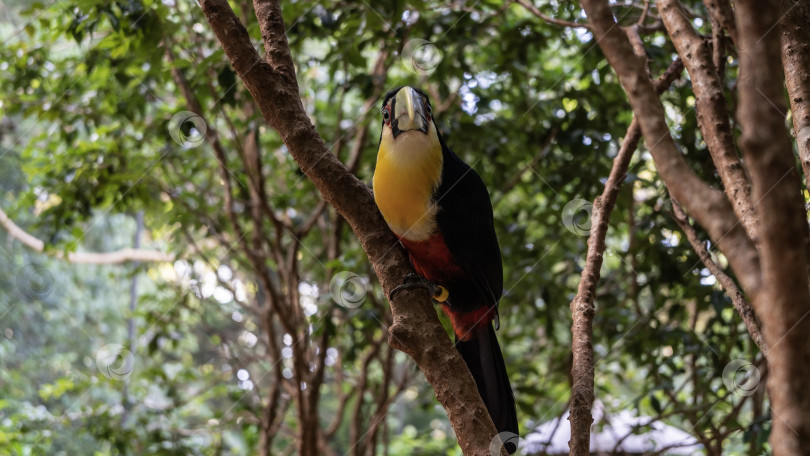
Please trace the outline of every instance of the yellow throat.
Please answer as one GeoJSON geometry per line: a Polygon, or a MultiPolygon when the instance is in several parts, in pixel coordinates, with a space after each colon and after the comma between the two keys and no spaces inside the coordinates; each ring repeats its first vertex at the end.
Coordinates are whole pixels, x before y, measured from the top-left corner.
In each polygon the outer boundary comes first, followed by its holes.
{"type": "Polygon", "coordinates": [[[373,182],[373,190],[376,203],[392,231],[399,236],[414,241],[423,241],[430,237],[436,229],[436,213],[438,208],[433,200],[433,195],[440,184],[443,164],[442,150],[435,127],[431,121],[427,134],[417,131],[402,132],[394,139],[390,128],[383,128],[373,182]]]}

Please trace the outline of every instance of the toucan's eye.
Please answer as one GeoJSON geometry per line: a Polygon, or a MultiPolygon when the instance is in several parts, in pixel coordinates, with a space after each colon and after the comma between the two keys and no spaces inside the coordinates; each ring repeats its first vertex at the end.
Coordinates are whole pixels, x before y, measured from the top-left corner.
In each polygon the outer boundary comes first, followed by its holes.
{"type": "Polygon", "coordinates": [[[383,108],[382,113],[383,117],[383,121],[387,124],[389,123],[390,119],[390,113],[388,109],[389,108],[383,108]]]}
{"type": "Polygon", "coordinates": [[[428,102],[427,107],[427,114],[432,116],[432,109],[430,104],[428,102]]]}

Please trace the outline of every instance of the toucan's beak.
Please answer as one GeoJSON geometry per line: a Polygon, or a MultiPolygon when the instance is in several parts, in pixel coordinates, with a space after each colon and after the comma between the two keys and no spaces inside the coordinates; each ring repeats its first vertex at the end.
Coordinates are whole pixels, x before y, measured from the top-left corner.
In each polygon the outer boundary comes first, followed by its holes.
{"type": "Polygon", "coordinates": [[[401,132],[418,130],[427,135],[427,124],[426,107],[422,96],[412,88],[406,86],[399,90],[394,99],[392,109],[394,113],[394,119],[392,123],[392,133],[395,139],[401,132]]]}

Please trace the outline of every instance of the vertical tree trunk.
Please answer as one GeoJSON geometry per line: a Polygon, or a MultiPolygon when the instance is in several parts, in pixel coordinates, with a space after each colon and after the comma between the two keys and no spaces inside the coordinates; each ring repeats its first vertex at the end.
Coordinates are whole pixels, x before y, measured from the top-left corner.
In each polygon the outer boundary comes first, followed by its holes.
{"type": "Polygon", "coordinates": [[[740,42],[740,100],[737,115],[743,129],[741,143],[752,179],[754,199],[762,222],[761,262],[763,290],[754,300],[755,310],[760,317],[766,342],[770,347],[767,383],[773,418],[770,442],[776,456],[806,454],[810,445],[810,389],[806,386],[810,375],[810,294],[808,290],[807,255],[808,221],[791,144],[786,131],[778,23],[782,15],[778,1],[745,0],[736,2],[736,18],[740,42]]]}

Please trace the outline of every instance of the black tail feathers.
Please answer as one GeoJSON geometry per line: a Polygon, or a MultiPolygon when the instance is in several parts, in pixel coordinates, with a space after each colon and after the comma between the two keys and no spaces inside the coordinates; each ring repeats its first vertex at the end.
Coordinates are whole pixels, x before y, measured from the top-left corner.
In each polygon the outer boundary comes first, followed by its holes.
{"type": "MultiPolygon", "coordinates": [[[[478,390],[499,433],[508,432],[518,436],[518,424],[514,397],[509,381],[503,356],[496,337],[495,331],[491,324],[487,324],[488,329],[480,331],[475,337],[468,341],[456,340],[456,347],[470,370],[477,384],[478,390]]],[[[511,454],[516,451],[517,438],[502,438],[507,450],[511,454]]]]}

